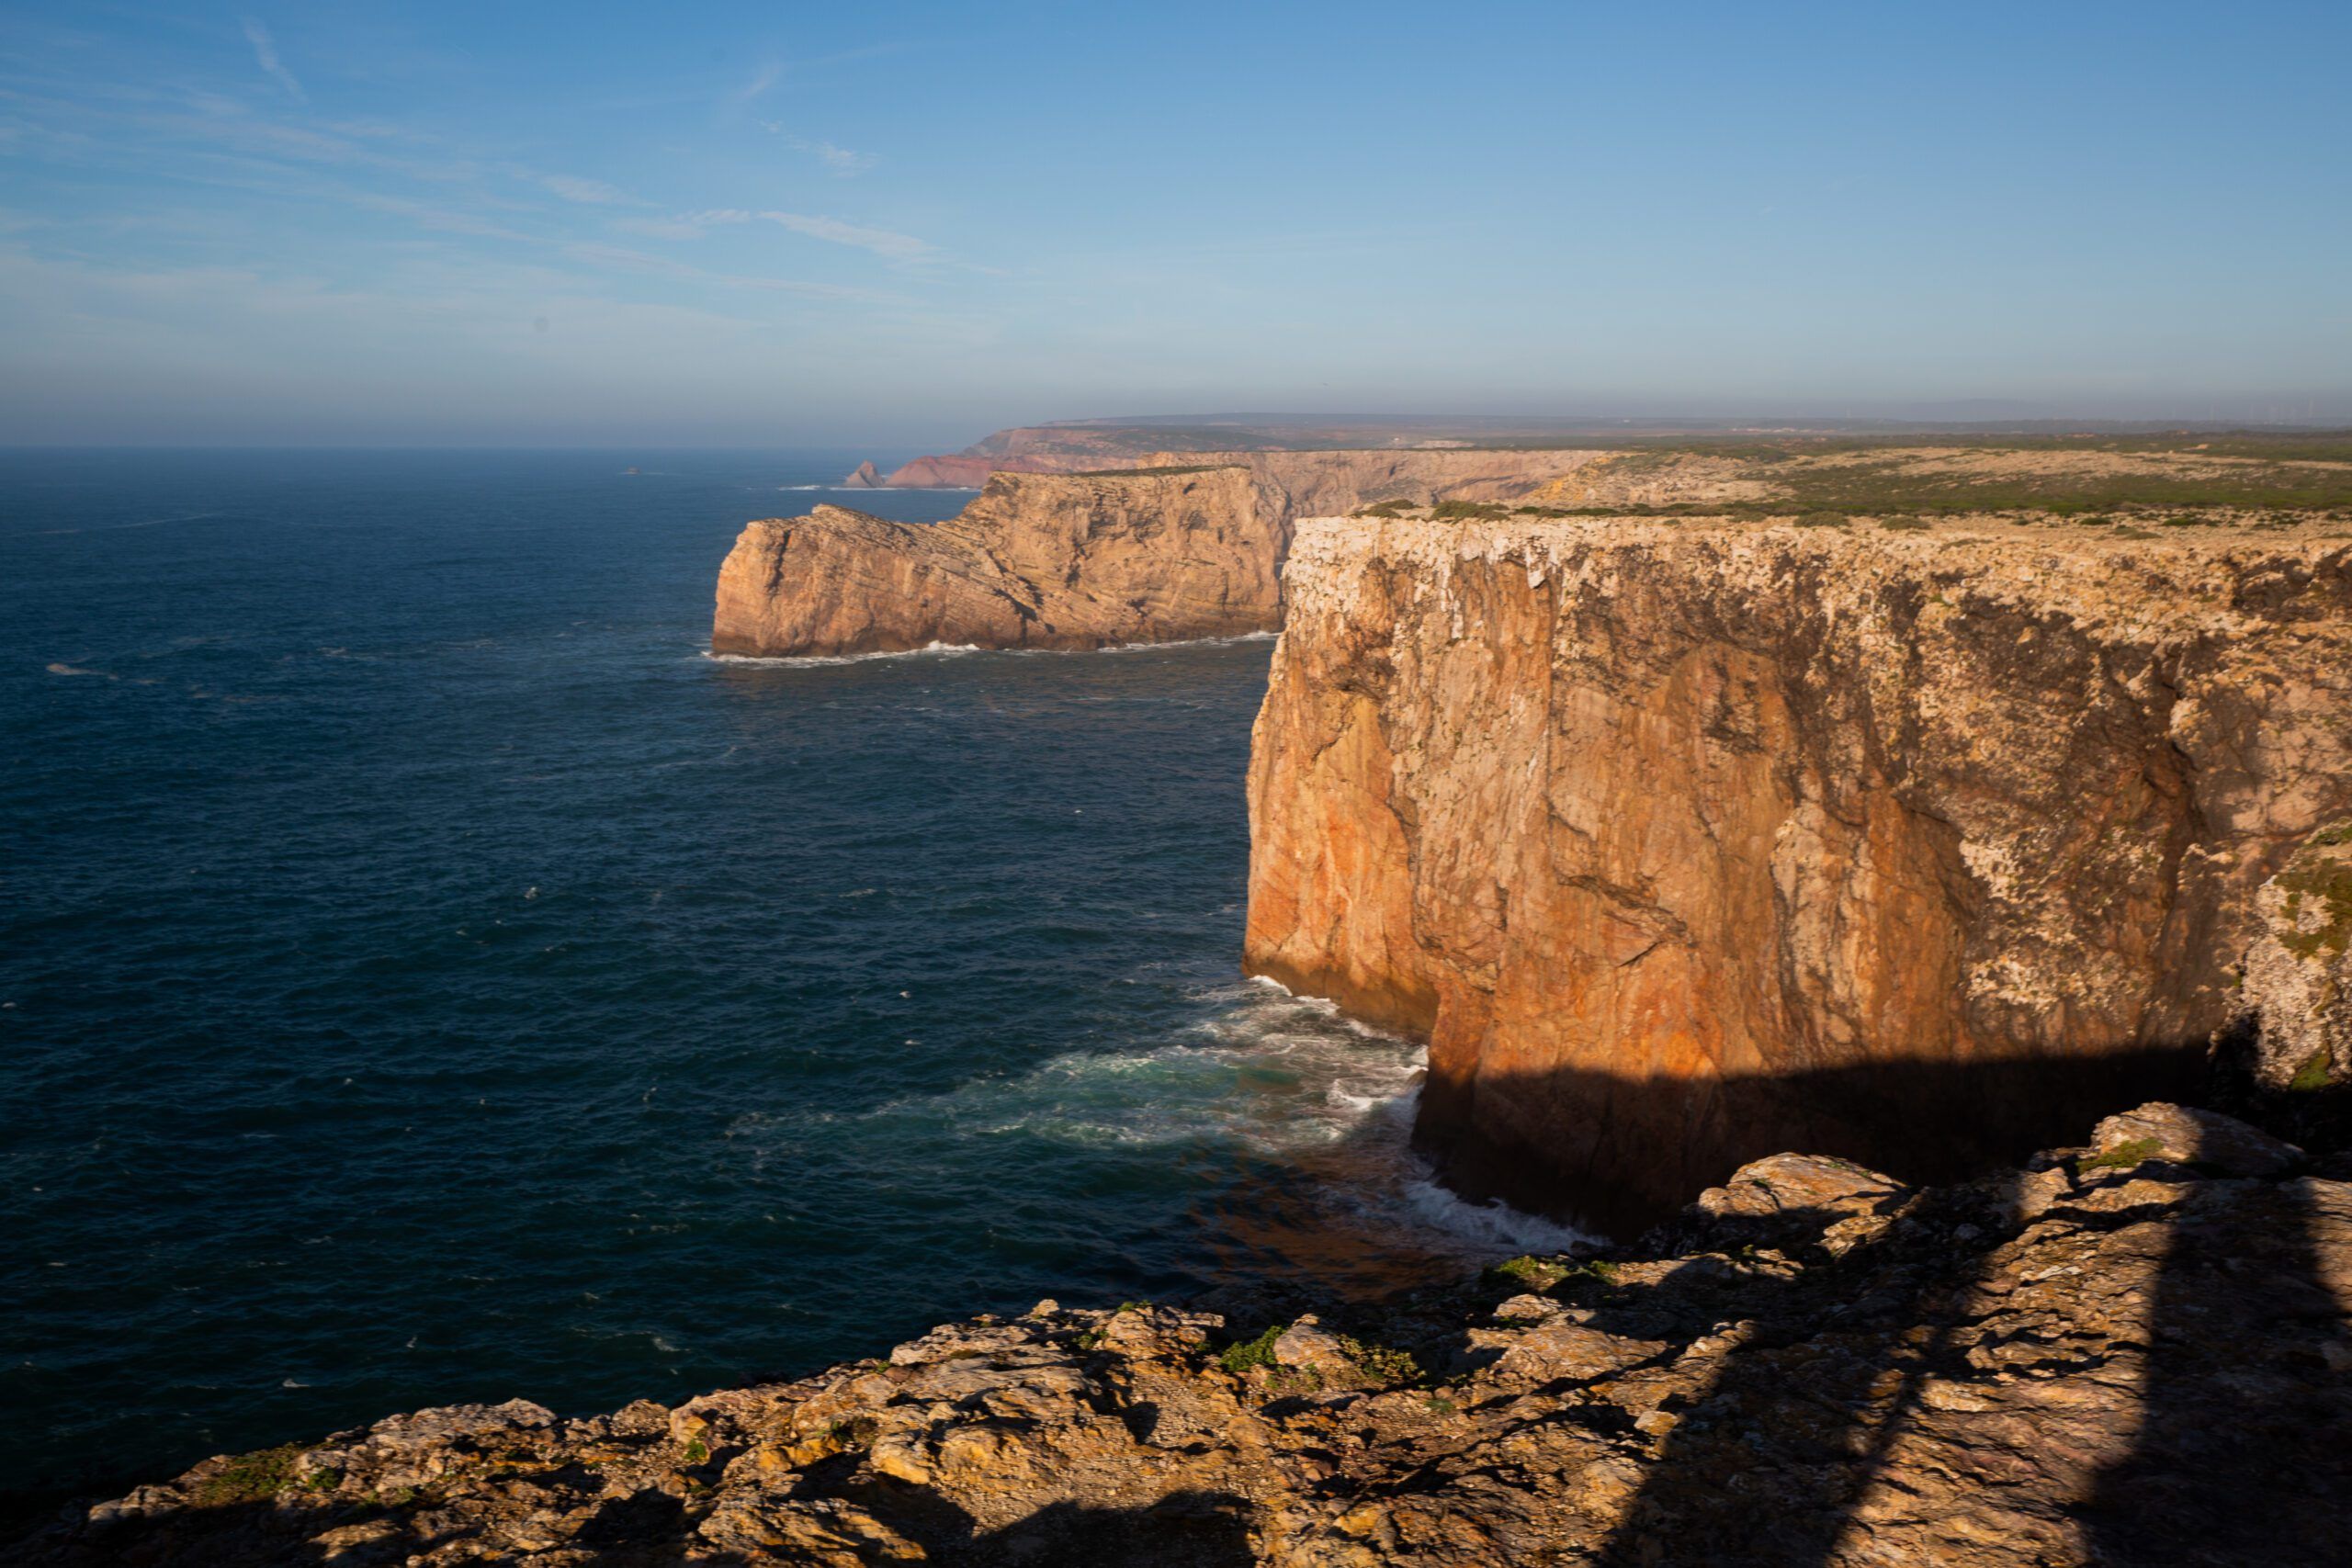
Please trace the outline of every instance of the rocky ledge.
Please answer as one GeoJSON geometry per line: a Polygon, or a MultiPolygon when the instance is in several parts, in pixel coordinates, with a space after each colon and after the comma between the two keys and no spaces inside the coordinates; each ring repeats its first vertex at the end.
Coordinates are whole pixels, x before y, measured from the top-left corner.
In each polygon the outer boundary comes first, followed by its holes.
{"type": "Polygon", "coordinates": [[[2186,1093],[2216,1041],[2247,1051],[2266,1085],[2318,1090],[2352,1074],[2352,544],[2335,520],[2147,513],[2122,528],[1992,514],[1927,519],[1501,516],[1481,519],[1359,516],[1302,523],[1286,570],[1287,619],[1252,744],[1250,967],[1430,1041],[1419,1133],[1459,1182],[1629,1235],[1745,1160],[1790,1146],[1841,1155],[1927,1181],[2007,1163],[2111,1105],[2186,1093]]]}
{"type": "Polygon", "coordinates": [[[1215,1314],[1146,1303],[970,1320],[818,1376],[570,1419],[526,1402],[422,1411],[309,1444],[227,1458],[69,1517],[17,1549],[27,1565],[508,1562],[558,1568],[687,1562],[1308,1565],[1756,1562],[1813,1564],[2335,1563],[2352,1523],[2352,1173],[2221,1115],[2156,1103],[2099,1123],[2090,1143],[1968,1184],[1917,1190],[1845,1160],[1785,1155],[1750,1164],[1634,1248],[1509,1261],[1475,1284],[1324,1317],[1215,1314]]]}

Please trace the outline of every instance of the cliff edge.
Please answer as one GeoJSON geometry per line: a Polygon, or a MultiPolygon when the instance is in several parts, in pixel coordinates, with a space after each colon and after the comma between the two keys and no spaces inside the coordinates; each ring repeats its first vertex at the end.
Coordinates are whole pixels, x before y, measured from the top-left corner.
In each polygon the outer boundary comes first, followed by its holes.
{"type": "Polygon", "coordinates": [[[2072,1118],[2180,1086],[2218,1036],[2251,1041],[2264,1082],[2319,1087],[2347,1076],[2339,971],[2352,908],[2342,851],[2352,818],[2352,547],[2317,523],[2098,529],[1981,518],[1905,525],[1501,519],[1318,519],[1300,525],[1285,577],[1290,611],[1253,741],[1248,967],[1431,1043],[1419,1132],[1461,1184],[1623,1229],[1656,1219],[1743,1161],[1787,1146],[1860,1158],[1913,1179],[1945,1178],[2045,1143],[2072,1118]]]}

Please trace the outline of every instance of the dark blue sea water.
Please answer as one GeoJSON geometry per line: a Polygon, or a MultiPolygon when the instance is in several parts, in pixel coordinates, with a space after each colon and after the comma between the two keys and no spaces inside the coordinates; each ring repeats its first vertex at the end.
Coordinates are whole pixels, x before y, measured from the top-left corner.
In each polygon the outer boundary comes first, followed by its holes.
{"type": "MultiPolygon", "coordinates": [[[[1419,1178],[1400,1136],[1417,1053],[1238,976],[1247,842],[1242,775],[1271,645],[1256,640],[1106,654],[930,654],[797,664],[705,657],[713,573],[743,519],[798,511],[864,454],[0,454],[0,1465],[15,1487],[116,1482],[429,1404],[521,1396],[579,1411],[813,1368],[971,1312],[1177,1292],[1275,1268],[1372,1286],[1545,1238],[1531,1221],[1455,1204],[1419,1178]]],[[[960,493],[834,497],[918,522],[953,513],[960,493]]]]}

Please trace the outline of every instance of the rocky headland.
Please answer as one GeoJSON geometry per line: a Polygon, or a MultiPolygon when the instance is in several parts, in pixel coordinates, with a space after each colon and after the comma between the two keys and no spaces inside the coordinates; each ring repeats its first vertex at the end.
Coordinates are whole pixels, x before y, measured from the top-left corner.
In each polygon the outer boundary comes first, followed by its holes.
{"type": "Polygon", "coordinates": [[[956,518],[932,526],[894,523],[840,507],[820,506],[808,516],[748,524],[719,570],[712,651],[769,657],[907,650],[934,644],[1004,649],[1080,649],[1271,632],[1281,623],[1280,570],[1295,517],[1382,500],[1421,502],[1451,498],[1481,502],[1525,494],[1596,459],[1596,452],[1453,452],[1209,455],[1114,471],[1046,474],[999,470],[956,518]]]}
{"type": "Polygon", "coordinates": [[[527,1402],[431,1409],[272,1450],[224,1458],[63,1518],[17,1549],[27,1568],[120,1564],[804,1564],[857,1568],[884,1563],[1486,1568],[1497,1563],[1953,1565],[2337,1563],[2352,1517],[2352,1188],[2346,1170],[2223,1116],[2157,1103],[2100,1122],[2089,1141],[1962,1184],[1923,1190],[1838,1158],[1786,1156],[1747,1165],[1638,1245],[1586,1255],[1514,1258],[1463,1287],[1322,1315],[1230,1303],[1223,1312],[1141,1303],[976,1318],[820,1374],[568,1418],[527,1402]]]}
{"type": "Polygon", "coordinates": [[[1288,616],[1253,743],[1248,967],[1430,1042],[1420,1133],[1462,1183],[1620,1230],[1657,1219],[1736,1163],[1788,1147],[1857,1158],[1914,1179],[1951,1176],[2048,1142],[2098,1110],[2182,1089],[2218,1041],[2240,1040],[2267,1085],[2324,1087],[2352,1073],[2341,1033],[2344,936],[2352,920],[2352,532],[2320,522],[2089,528],[2032,518],[1796,522],[1505,516],[1321,518],[1301,525],[1287,569],[1288,616]]]}

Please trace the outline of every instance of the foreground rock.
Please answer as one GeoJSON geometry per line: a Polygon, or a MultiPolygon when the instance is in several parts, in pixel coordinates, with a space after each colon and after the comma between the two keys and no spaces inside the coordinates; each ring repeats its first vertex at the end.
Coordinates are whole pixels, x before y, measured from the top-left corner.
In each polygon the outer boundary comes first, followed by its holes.
{"type": "Polygon", "coordinates": [[[2174,1090],[2219,1032],[2258,1027],[2265,1078],[2321,1088],[2352,1070],[2345,954],[2352,899],[2352,547],[2334,523],[2090,529],[1976,517],[1909,527],[1518,517],[1482,522],[1327,518],[1301,525],[1286,576],[1290,613],[1253,743],[1250,967],[1431,1041],[1421,1130],[1465,1181],[1618,1230],[1648,1222],[1737,1162],[1792,1145],[1838,1153],[1919,1179],[1947,1177],[2046,1143],[2098,1106],[2174,1090]]]}
{"type": "Polygon", "coordinates": [[[1492,498],[1520,494],[1597,459],[1596,452],[1279,453],[1182,461],[1162,454],[1137,469],[1091,473],[997,473],[957,518],[933,526],[898,524],[839,507],[819,506],[807,517],[750,523],[720,569],[711,643],[715,653],[773,657],[908,650],[935,644],[1009,649],[1080,649],[1270,632],[1281,624],[1280,568],[1296,516],[1379,499],[1492,498]]]}
{"type": "Polygon", "coordinates": [[[553,1568],[684,1562],[1138,1564],[1486,1568],[1496,1563],[2335,1563],[2352,1517],[2352,1186],[2318,1175],[2296,1150],[2211,1113],[2156,1104],[2102,1124],[2092,1144],[1970,1185],[1919,1191],[1840,1160],[1785,1155],[1750,1166],[1639,1247],[1605,1258],[1519,1258],[1474,1287],[1423,1295],[1379,1313],[1273,1325],[1148,1305],[962,1323],[817,1377],[569,1419],[523,1402],[419,1412],[311,1444],[219,1461],[71,1517],[18,1551],[24,1563],[530,1563],[553,1568]]]}

